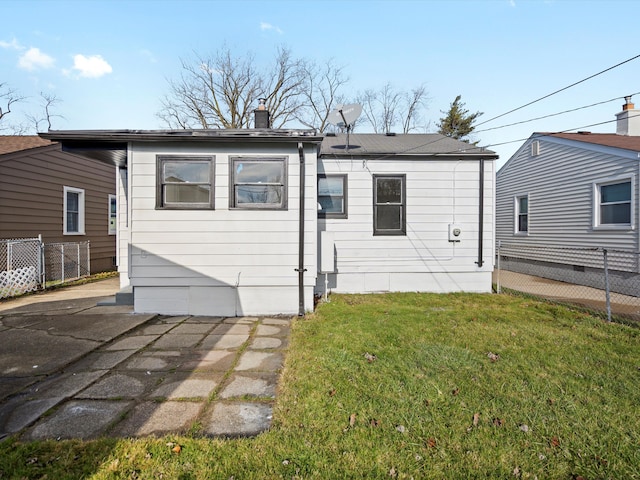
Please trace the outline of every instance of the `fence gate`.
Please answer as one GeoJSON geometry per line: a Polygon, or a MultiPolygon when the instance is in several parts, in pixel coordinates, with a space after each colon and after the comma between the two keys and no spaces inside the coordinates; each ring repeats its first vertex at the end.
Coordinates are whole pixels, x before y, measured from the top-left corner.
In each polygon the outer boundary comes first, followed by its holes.
{"type": "Polygon", "coordinates": [[[47,243],[44,248],[45,249],[46,269],[46,281],[52,283],[62,283],[81,278],[90,274],[90,241],[85,242],[47,243]]]}
{"type": "Polygon", "coordinates": [[[18,295],[44,287],[43,260],[43,249],[41,237],[37,238],[0,240],[0,285],[0,299],[18,295]]]}

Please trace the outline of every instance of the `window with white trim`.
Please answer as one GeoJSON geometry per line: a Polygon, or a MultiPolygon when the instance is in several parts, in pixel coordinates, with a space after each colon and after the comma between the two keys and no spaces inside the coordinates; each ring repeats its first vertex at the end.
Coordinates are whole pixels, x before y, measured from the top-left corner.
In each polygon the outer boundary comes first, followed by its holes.
{"type": "Polygon", "coordinates": [[[515,197],[515,233],[519,233],[524,234],[528,233],[529,199],[528,195],[515,197]]]}
{"type": "Polygon", "coordinates": [[[64,186],[63,191],[64,198],[63,203],[63,234],[68,235],[85,235],[85,190],[76,188],[64,186]]]}
{"type": "Polygon", "coordinates": [[[230,208],[245,209],[270,209],[275,210],[287,208],[287,166],[285,157],[231,157],[230,186],[230,208]]]}
{"type": "Polygon", "coordinates": [[[157,180],[156,209],[214,209],[214,156],[162,156],[158,155],[157,160],[157,180]]]}
{"type": "Polygon", "coordinates": [[[630,179],[628,180],[595,184],[595,195],[597,199],[596,208],[596,226],[631,226],[632,222],[632,183],[630,179]]]}
{"type": "Polygon", "coordinates": [[[115,235],[117,231],[117,201],[115,195],[109,194],[109,211],[108,234],[111,235],[115,235]]]}
{"type": "Polygon", "coordinates": [[[347,218],[347,175],[326,175],[320,174],[317,179],[318,197],[318,218],[347,218]]]}
{"type": "Polygon", "coordinates": [[[374,235],[406,235],[406,175],[373,175],[374,225],[374,235]]]}

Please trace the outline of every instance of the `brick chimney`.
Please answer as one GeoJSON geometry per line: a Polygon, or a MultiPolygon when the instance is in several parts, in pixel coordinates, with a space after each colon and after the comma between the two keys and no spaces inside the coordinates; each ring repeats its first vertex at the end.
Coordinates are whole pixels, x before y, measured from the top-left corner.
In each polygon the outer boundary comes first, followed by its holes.
{"type": "Polygon", "coordinates": [[[266,99],[260,97],[258,108],[254,112],[255,117],[254,120],[254,127],[257,129],[266,129],[270,128],[270,124],[269,111],[267,110],[265,105],[266,99]]]}
{"type": "Polygon", "coordinates": [[[634,105],[631,101],[631,96],[625,96],[625,103],[622,107],[622,111],[616,115],[617,119],[616,130],[616,134],[628,136],[640,136],[640,110],[635,110],[634,105]]]}

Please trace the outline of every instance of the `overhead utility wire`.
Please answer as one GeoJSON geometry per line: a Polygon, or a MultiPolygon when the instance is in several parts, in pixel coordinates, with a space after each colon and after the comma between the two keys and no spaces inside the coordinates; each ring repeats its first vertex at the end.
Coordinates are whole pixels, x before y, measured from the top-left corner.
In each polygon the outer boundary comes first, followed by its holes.
{"type": "Polygon", "coordinates": [[[572,84],[555,91],[521,106],[504,113],[491,118],[480,123],[475,126],[479,126],[485,124],[494,120],[502,117],[531,105],[556,94],[573,87],[577,85],[611,70],[636,59],[640,58],[640,54],[635,56],[599,72],[581,80],[572,84]]]}
{"type": "MultiPolygon", "coordinates": [[[[573,112],[607,103],[624,98],[625,97],[616,97],[609,100],[599,102],[555,113],[530,119],[494,127],[483,129],[478,130],[474,130],[473,133],[476,133],[489,131],[508,127],[518,125],[559,115],[573,112]]],[[[640,92],[636,92],[627,96],[632,96],[640,94],[640,92]]]]}
{"type": "MultiPolygon", "coordinates": [[[[555,134],[566,133],[576,130],[581,130],[587,128],[593,127],[615,122],[617,121],[615,118],[614,120],[610,120],[593,124],[568,129],[556,132],[552,132],[538,133],[536,138],[547,136],[555,134]]],[[[526,138],[499,143],[491,144],[487,145],[481,148],[486,148],[508,144],[517,142],[526,141],[529,137],[526,138]]],[[[630,115],[628,118],[640,117],[640,113],[635,115],[630,115]]],[[[454,151],[449,153],[455,153],[454,151]]]]}

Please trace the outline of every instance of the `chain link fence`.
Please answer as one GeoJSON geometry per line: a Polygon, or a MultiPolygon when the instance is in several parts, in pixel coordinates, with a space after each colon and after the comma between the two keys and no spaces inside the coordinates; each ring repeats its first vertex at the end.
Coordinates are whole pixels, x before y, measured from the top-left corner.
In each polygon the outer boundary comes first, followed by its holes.
{"type": "Polygon", "coordinates": [[[563,303],[578,305],[610,320],[615,316],[640,322],[640,252],[636,251],[601,248],[572,248],[498,243],[494,281],[497,292],[511,291],[524,293],[563,303]]]}
{"type": "Polygon", "coordinates": [[[44,244],[46,281],[48,285],[63,283],[81,278],[90,275],[90,241],[84,242],[50,243],[44,244]]]}
{"type": "Polygon", "coordinates": [[[36,238],[8,239],[0,239],[0,299],[12,297],[40,289],[78,279],[90,275],[90,241],[44,244],[41,237],[36,238]]]}
{"type": "Polygon", "coordinates": [[[40,237],[36,238],[10,239],[0,240],[0,299],[15,296],[36,290],[43,286],[42,241],[40,237]]]}

